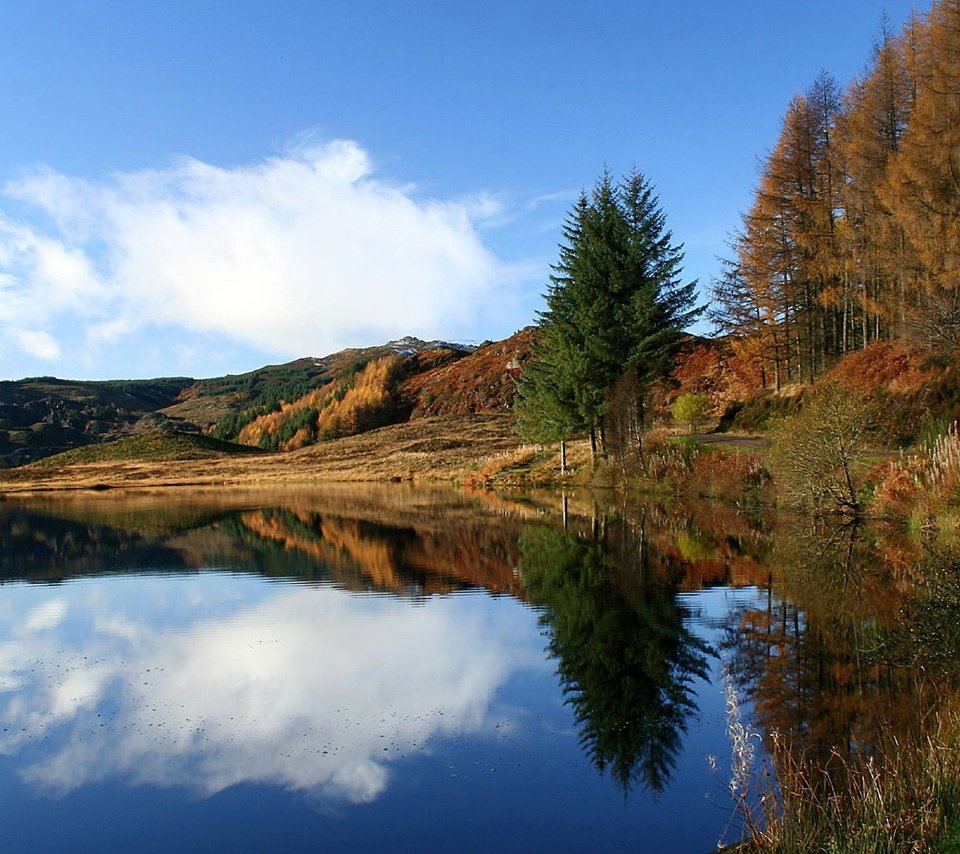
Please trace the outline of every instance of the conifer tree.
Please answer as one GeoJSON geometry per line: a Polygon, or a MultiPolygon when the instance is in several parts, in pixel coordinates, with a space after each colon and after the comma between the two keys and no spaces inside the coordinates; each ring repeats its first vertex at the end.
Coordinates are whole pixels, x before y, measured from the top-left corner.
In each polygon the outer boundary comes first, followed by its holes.
{"type": "Polygon", "coordinates": [[[907,338],[922,344],[960,350],[960,0],[934,0],[927,15],[911,14],[899,38],[892,35],[885,21],[868,70],[849,85],[841,102],[830,76],[823,73],[807,91],[790,102],[777,143],[765,161],[755,197],[733,242],[734,255],[714,284],[715,324],[733,337],[735,348],[772,376],[778,389],[782,380],[813,381],[837,356],[883,337],[907,338]]]}
{"type": "Polygon", "coordinates": [[[843,351],[851,349],[847,344],[847,333],[864,347],[871,341],[891,334],[903,335],[906,310],[902,233],[890,216],[878,193],[891,158],[901,147],[911,107],[911,86],[901,41],[893,37],[884,21],[881,41],[875,46],[872,65],[864,77],[853,81],[845,94],[839,141],[846,177],[843,193],[844,214],[839,226],[844,286],[852,301],[844,304],[843,351]]]}
{"type": "Polygon", "coordinates": [[[583,431],[584,425],[579,412],[573,354],[568,352],[556,326],[546,325],[541,327],[541,335],[519,381],[514,407],[518,416],[517,431],[526,441],[541,442],[559,442],[561,455],[561,473],[565,473],[567,468],[566,443],[569,438],[583,431]]]}
{"type": "Polygon", "coordinates": [[[702,309],[694,308],[696,283],[681,284],[682,247],[674,245],[652,187],[642,175],[634,172],[617,185],[607,171],[597,181],[589,197],[583,193],[565,223],[564,239],[546,296],[547,308],[540,315],[541,339],[518,390],[518,409],[524,431],[538,424],[547,432],[560,422],[565,429],[589,430],[594,451],[603,449],[604,423],[610,389],[628,371],[635,377],[632,397],[641,425],[644,417],[644,398],[653,380],[667,372],[682,330],[697,317],[702,309]]]}
{"type": "Polygon", "coordinates": [[[924,43],[926,79],[920,81],[909,124],[900,149],[892,160],[882,192],[885,203],[905,235],[919,268],[920,278],[918,327],[926,343],[946,345],[952,348],[960,346],[960,0],[936,0],[928,17],[924,43]]]}

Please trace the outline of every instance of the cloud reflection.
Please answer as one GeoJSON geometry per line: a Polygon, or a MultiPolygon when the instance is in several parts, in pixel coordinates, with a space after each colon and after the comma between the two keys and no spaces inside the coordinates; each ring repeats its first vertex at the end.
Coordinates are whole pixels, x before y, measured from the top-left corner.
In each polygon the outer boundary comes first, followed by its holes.
{"type": "MultiPolygon", "coordinates": [[[[389,597],[354,597],[331,588],[265,585],[246,578],[204,578],[204,607],[180,611],[184,579],[151,579],[165,605],[131,619],[143,596],[135,579],[108,579],[60,588],[55,597],[23,609],[7,608],[0,621],[0,752],[9,755],[32,748],[19,776],[46,793],[61,794],[96,781],[119,778],[134,784],[185,786],[207,796],[239,783],[268,783],[355,803],[374,801],[389,784],[391,762],[425,749],[435,736],[477,732],[485,727],[496,691],[517,667],[544,666],[535,621],[515,603],[467,597],[435,598],[417,607],[389,597]],[[259,585],[260,599],[241,607],[230,585],[259,585]],[[211,622],[198,616],[226,607],[233,612],[211,622]]],[[[21,589],[12,585],[3,592],[9,597],[21,589]]]]}

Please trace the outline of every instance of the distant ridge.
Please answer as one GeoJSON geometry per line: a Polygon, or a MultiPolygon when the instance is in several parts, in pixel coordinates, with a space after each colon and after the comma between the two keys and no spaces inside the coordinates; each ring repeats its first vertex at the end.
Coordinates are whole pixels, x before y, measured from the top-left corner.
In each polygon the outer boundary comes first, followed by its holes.
{"type": "Polygon", "coordinates": [[[470,353],[476,350],[479,345],[471,343],[454,342],[439,340],[427,341],[411,336],[406,336],[386,343],[383,347],[391,349],[401,355],[408,355],[434,349],[445,349],[457,350],[470,353]]]}
{"type": "Polygon", "coordinates": [[[519,365],[528,357],[528,336],[523,332],[503,342],[426,341],[410,335],[373,347],[347,349],[322,357],[307,357],[242,373],[204,379],[184,377],[141,380],[84,381],[42,377],[0,382],[0,466],[18,466],[78,448],[157,431],[204,436],[272,449],[297,447],[335,435],[345,435],[430,414],[495,412],[509,409],[519,365]],[[337,402],[336,426],[319,424],[317,416],[337,402]],[[399,360],[378,368],[383,375],[378,381],[366,375],[385,359],[399,360]]]}

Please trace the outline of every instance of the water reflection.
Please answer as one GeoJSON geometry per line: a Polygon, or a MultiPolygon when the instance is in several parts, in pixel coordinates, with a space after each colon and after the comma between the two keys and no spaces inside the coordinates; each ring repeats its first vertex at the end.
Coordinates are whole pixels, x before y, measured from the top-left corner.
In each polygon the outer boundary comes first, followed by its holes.
{"type": "Polygon", "coordinates": [[[266,782],[357,802],[371,801],[386,788],[391,763],[426,746],[434,736],[481,731],[497,688],[517,669],[544,666],[529,654],[534,635],[514,610],[485,613],[451,603],[399,608],[389,600],[348,597],[331,588],[260,588],[238,609],[234,578],[209,575],[186,586],[171,579],[153,578],[109,584],[102,580],[68,589],[21,614],[8,607],[0,617],[0,683],[6,691],[0,700],[0,753],[12,754],[41,739],[50,747],[19,770],[23,780],[57,794],[115,775],[136,784],[189,787],[206,796],[241,782],[266,782]],[[145,596],[161,604],[145,615],[136,607],[145,596]],[[200,615],[227,612],[214,621],[200,615]]]}
{"type": "MultiPolygon", "coordinates": [[[[917,559],[892,533],[747,517],[724,505],[603,507],[591,497],[562,506],[555,496],[518,501],[397,489],[378,492],[339,490],[271,496],[260,494],[20,503],[0,500],[0,788],[12,770],[32,791],[65,796],[93,783],[116,781],[211,796],[248,784],[266,784],[323,804],[381,804],[400,789],[406,768],[465,749],[495,753],[503,795],[486,803],[494,811],[512,798],[533,798],[538,786],[559,799],[560,778],[574,780],[564,802],[583,802],[577,824],[632,820],[634,830],[653,821],[641,789],[673,803],[689,819],[692,850],[708,850],[727,818],[703,799],[717,788],[707,769],[705,754],[728,755],[719,672],[721,660],[748,704],[749,723],[766,736],[776,728],[809,757],[875,749],[884,735],[912,732],[936,693],[923,672],[955,655],[960,643],[937,627],[960,596],[947,584],[920,586],[909,575],[917,559]],[[566,748],[589,761],[590,783],[580,778],[566,748]]],[[[458,790],[447,773],[428,797],[458,790]]],[[[533,817],[547,808],[543,803],[519,810],[533,817]]]]}
{"type": "Polygon", "coordinates": [[[603,525],[600,533],[587,539],[564,530],[543,529],[527,532],[520,538],[522,579],[531,598],[545,609],[541,621],[549,634],[548,652],[557,660],[562,687],[580,730],[580,742],[600,772],[608,771],[626,792],[636,783],[657,793],[663,790],[674,768],[688,719],[697,709],[693,687],[695,680],[707,678],[709,646],[688,629],[690,613],[678,602],[675,588],[658,575],[652,549],[643,542],[643,534],[621,519],[611,526],[603,525]],[[629,546],[615,551],[611,546],[614,542],[629,546]]]}
{"type": "Polygon", "coordinates": [[[931,711],[955,688],[956,657],[949,669],[931,670],[928,644],[918,643],[920,627],[933,623],[940,640],[951,631],[941,606],[951,601],[946,587],[937,584],[934,598],[922,592],[936,575],[925,569],[923,585],[898,573],[886,550],[893,544],[900,554],[906,546],[902,536],[891,538],[891,530],[867,529],[837,520],[796,518],[782,521],[777,529],[772,560],[775,567],[770,586],[754,605],[730,613],[722,646],[738,687],[754,702],[756,728],[763,734],[779,733],[794,755],[820,762],[826,771],[822,783],[836,787],[851,757],[881,753],[897,742],[917,737],[931,711]]]}

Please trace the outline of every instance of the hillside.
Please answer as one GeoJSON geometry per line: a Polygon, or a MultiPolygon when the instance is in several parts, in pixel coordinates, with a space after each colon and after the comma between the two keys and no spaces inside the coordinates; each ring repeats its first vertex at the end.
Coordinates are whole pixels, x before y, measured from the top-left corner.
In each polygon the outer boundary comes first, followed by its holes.
{"type": "Polygon", "coordinates": [[[377,347],[347,349],[321,358],[304,358],[280,365],[271,365],[243,374],[207,379],[178,378],[134,381],[89,382],[42,378],[0,383],[0,466],[17,466],[77,448],[159,430],[184,434],[192,433],[268,450],[293,450],[322,440],[349,436],[379,427],[434,415],[471,414],[509,411],[520,366],[528,356],[533,330],[524,330],[508,340],[474,347],[406,337],[377,347]]]}
{"type": "Polygon", "coordinates": [[[128,436],[112,441],[87,445],[44,458],[31,464],[36,467],[54,467],[82,463],[93,463],[134,460],[155,461],[175,461],[206,459],[235,454],[263,454],[260,449],[228,442],[204,435],[161,430],[154,431],[128,436]]]}
{"type": "MultiPolygon", "coordinates": [[[[874,342],[839,359],[817,379],[817,383],[836,383],[873,402],[878,416],[879,440],[892,446],[902,446],[934,436],[960,417],[960,365],[955,358],[903,341],[892,340],[874,342]]],[[[798,412],[812,384],[791,383],[774,390],[769,377],[765,388],[760,372],[727,339],[691,341],[679,356],[667,391],[659,409],[660,417],[669,417],[669,405],[682,394],[691,393],[706,396],[711,414],[718,430],[764,431],[779,418],[798,412]]]]}
{"type": "MultiPolygon", "coordinates": [[[[374,348],[344,350],[321,359],[307,358],[234,376],[195,381],[187,378],[89,383],[42,378],[0,384],[0,453],[20,472],[23,463],[50,459],[49,464],[4,481],[49,480],[46,470],[64,466],[90,470],[68,477],[63,483],[148,481],[205,483],[218,477],[226,481],[328,479],[426,478],[447,476],[479,482],[487,480],[488,456],[518,452],[512,425],[512,402],[517,382],[535,341],[536,328],[526,328],[508,339],[471,348],[406,338],[374,348]],[[176,473],[119,471],[123,463],[148,463],[174,459],[212,465],[210,474],[178,466],[176,473]],[[467,453],[461,437],[449,434],[456,423],[483,446],[467,453]],[[236,455],[256,451],[285,451],[245,463],[236,455]],[[409,433],[379,429],[410,426],[409,433]]],[[[960,369],[955,361],[901,342],[877,342],[838,361],[819,381],[837,382],[875,401],[883,417],[878,442],[893,447],[931,438],[960,416],[960,369]]],[[[704,395],[709,401],[714,429],[759,432],[802,407],[809,387],[793,384],[775,392],[726,339],[689,338],[678,356],[673,374],[655,393],[655,419],[670,424],[670,407],[680,394],[704,395]]]]}
{"type": "Polygon", "coordinates": [[[16,465],[96,441],[104,441],[144,429],[168,423],[189,429],[189,425],[180,424],[175,414],[166,417],[157,414],[163,409],[172,405],[195,381],[188,378],[169,378],[139,381],[82,382],[43,377],[0,383],[0,464],[16,465]]]}
{"type": "Polygon", "coordinates": [[[411,418],[473,414],[497,411],[509,411],[512,407],[517,381],[530,354],[536,335],[535,327],[527,327],[504,341],[482,345],[469,355],[454,363],[439,365],[430,370],[413,374],[401,384],[400,394],[411,406],[411,418]]]}
{"type": "Polygon", "coordinates": [[[0,494],[109,488],[208,487],[218,491],[226,485],[254,486],[311,483],[319,481],[380,482],[391,480],[462,482],[488,464],[505,460],[518,451],[519,441],[514,432],[512,414],[489,414],[419,419],[283,453],[216,453],[178,460],[177,465],[125,455],[121,452],[95,461],[59,465],[39,463],[0,471],[0,494]]]}

